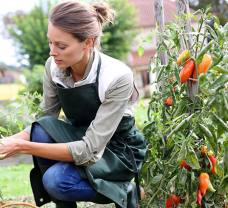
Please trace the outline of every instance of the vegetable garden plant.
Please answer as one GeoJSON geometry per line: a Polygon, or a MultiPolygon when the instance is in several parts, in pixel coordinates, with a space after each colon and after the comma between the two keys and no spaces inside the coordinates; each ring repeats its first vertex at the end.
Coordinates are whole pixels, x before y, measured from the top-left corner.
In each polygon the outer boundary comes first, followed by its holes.
{"type": "MultiPolygon", "coordinates": [[[[190,17],[198,23],[196,29],[192,28],[191,34],[186,33],[182,25],[174,22],[165,26],[165,30],[162,34],[162,41],[159,45],[158,50],[167,52],[168,58],[168,65],[162,65],[159,57],[155,56],[151,62],[151,70],[157,73],[156,83],[157,89],[152,94],[148,109],[148,119],[143,130],[148,142],[149,149],[147,159],[141,172],[146,191],[146,199],[143,203],[142,207],[215,207],[220,208],[227,207],[228,181],[228,52],[228,24],[221,26],[217,18],[208,11],[200,10],[190,17]],[[192,36],[192,44],[189,49],[181,50],[180,41],[186,42],[188,35],[192,36]],[[194,96],[190,97],[188,93],[190,85],[198,85],[198,89],[194,96]]],[[[189,18],[188,14],[183,18],[189,18]]]]}

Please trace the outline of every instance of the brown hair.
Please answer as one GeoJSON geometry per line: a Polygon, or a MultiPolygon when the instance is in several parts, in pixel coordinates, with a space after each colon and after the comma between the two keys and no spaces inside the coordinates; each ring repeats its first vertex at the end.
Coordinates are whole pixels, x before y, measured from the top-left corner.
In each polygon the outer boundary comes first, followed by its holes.
{"type": "Polygon", "coordinates": [[[56,5],[51,11],[49,15],[49,20],[54,26],[58,27],[63,30],[72,34],[76,38],[80,41],[83,41],[90,37],[95,37],[95,45],[99,46],[100,42],[100,38],[102,34],[102,29],[105,24],[113,21],[115,12],[111,9],[107,3],[101,3],[89,4],[84,2],[76,1],[71,1],[63,1],[56,5]]]}

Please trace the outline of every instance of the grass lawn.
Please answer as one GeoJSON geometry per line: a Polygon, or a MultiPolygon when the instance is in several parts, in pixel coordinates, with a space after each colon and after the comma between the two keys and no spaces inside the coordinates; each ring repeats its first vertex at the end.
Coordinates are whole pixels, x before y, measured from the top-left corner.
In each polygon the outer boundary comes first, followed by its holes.
{"type": "MultiPolygon", "coordinates": [[[[1,190],[0,203],[2,199],[4,201],[11,200],[19,202],[30,202],[35,203],[33,202],[33,198],[32,191],[30,186],[29,173],[33,166],[32,164],[20,164],[20,165],[5,167],[0,167],[0,192],[1,190]]],[[[84,203],[85,202],[81,202],[77,204],[79,208],[114,208],[114,204],[104,205],[97,205],[90,202],[84,203]]],[[[53,203],[49,203],[43,206],[41,207],[43,208],[55,208],[55,206],[53,203]]]]}
{"type": "Polygon", "coordinates": [[[29,173],[33,166],[30,164],[19,164],[21,165],[5,167],[0,167],[0,189],[3,199],[6,198],[12,198],[22,196],[32,196],[32,191],[30,187],[29,173]]]}
{"type": "Polygon", "coordinates": [[[13,84],[0,84],[0,101],[3,100],[8,100],[14,98],[16,98],[18,91],[23,88],[23,86],[19,84],[15,84],[17,83],[13,84]]]}

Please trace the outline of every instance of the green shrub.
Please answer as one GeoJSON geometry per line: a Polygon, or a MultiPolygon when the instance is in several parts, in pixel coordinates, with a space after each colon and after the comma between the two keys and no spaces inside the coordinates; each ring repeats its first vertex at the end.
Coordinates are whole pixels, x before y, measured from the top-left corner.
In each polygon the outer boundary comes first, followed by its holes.
{"type": "Polygon", "coordinates": [[[21,95],[15,100],[4,103],[2,107],[0,107],[1,111],[0,118],[0,134],[3,136],[9,136],[13,134],[17,133],[21,131],[27,126],[31,124],[35,119],[38,116],[42,114],[42,109],[41,111],[40,105],[36,104],[41,102],[41,95],[36,92],[32,94],[26,93],[21,95]]]}
{"type": "Polygon", "coordinates": [[[23,72],[24,76],[25,75],[26,80],[26,84],[25,88],[19,93],[23,93],[22,94],[26,92],[26,93],[31,94],[37,93],[42,95],[43,93],[43,82],[44,66],[42,65],[33,65],[35,66],[31,69],[33,70],[25,69],[23,72]]]}
{"type": "Polygon", "coordinates": [[[199,197],[199,175],[204,172],[210,176],[210,180],[216,191],[215,193],[208,191],[202,198],[202,207],[225,207],[227,202],[228,190],[228,165],[227,161],[228,153],[228,94],[227,87],[228,77],[227,58],[226,58],[228,42],[228,23],[223,27],[216,21],[214,25],[214,29],[205,24],[209,14],[199,10],[198,23],[197,31],[193,28],[193,42],[190,48],[192,61],[193,59],[196,65],[201,62],[202,56],[206,53],[212,57],[213,63],[206,74],[200,74],[197,80],[189,79],[188,83],[181,83],[179,75],[180,71],[186,65],[178,66],[176,62],[177,58],[180,53],[180,44],[182,36],[185,42],[187,36],[184,27],[174,22],[166,26],[163,34],[163,38],[158,49],[159,51],[166,50],[168,55],[168,61],[167,65],[162,65],[158,56],[154,57],[152,64],[153,70],[158,72],[157,81],[157,90],[152,94],[148,109],[148,117],[146,126],[144,128],[144,133],[149,143],[148,157],[142,171],[143,178],[147,191],[147,199],[144,205],[146,207],[165,207],[166,201],[173,194],[178,195],[181,199],[181,203],[177,207],[190,207],[194,208],[199,207],[196,202],[199,197]],[[192,97],[189,96],[188,85],[192,85],[198,81],[198,92],[192,97]],[[212,164],[210,159],[209,150],[216,157],[215,174],[210,168],[212,164]],[[165,101],[168,97],[172,97],[173,101],[172,105],[166,105],[165,101]],[[180,165],[184,160],[191,168],[185,169],[180,165]],[[207,152],[204,156],[201,152],[202,145],[207,147],[207,152]],[[206,41],[209,34],[213,36],[213,42],[207,43],[206,41]]]}

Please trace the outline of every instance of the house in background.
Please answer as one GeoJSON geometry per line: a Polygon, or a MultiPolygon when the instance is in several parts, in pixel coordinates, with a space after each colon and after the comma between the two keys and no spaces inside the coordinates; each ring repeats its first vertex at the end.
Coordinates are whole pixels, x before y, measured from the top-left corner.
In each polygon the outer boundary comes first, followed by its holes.
{"type": "MultiPolygon", "coordinates": [[[[126,62],[133,70],[137,86],[139,90],[141,95],[147,97],[150,93],[150,80],[151,74],[149,71],[149,66],[150,60],[156,52],[156,42],[155,38],[151,39],[151,43],[146,43],[142,44],[142,41],[151,36],[152,36],[152,32],[156,24],[155,19],[154,4],[154,0],[127,0],[136,8],[138,19],[138,24],[136,29],[138,32],[135,42],[135,46],[134,44],[126,62]],[[144,47],[144,54],[141,56],[138,55],[138,47],[141,45],[144,47]]],[[[165,23],[171,22],[175,19],[176,11],[176,4],[174,0],[163,0],[164,8],[164,13],[165,23]]]]}
{"type": "Polygon", "coordinates": [[[16,81],[21,81],[23,76],[20,70],[17,68],[13,66],[10,66],[2,62],[0,62],[0,84],[7,84],[14,83],[16,81]]]}

